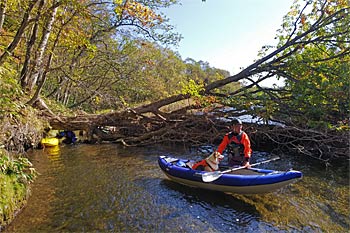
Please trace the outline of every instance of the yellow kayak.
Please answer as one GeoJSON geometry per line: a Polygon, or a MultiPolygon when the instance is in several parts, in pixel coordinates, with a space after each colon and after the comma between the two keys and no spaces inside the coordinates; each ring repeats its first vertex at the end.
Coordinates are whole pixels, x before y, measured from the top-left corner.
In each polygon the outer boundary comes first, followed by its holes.
{"type": "Polygon", "coordinates": [[[41,144],[46,147],[50,147],[57,146],[59,143],[59,139],[57,138],[44,138],[41,140],[41,144]]]}

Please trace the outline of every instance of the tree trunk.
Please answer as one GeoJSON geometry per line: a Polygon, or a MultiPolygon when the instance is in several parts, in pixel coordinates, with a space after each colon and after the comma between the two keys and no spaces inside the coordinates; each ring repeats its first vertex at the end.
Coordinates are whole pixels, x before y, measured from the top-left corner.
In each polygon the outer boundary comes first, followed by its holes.
{"type": "Polygon", "coordinates": [[[13,40],[7,48],[0,57],[0,65],[2,65],[5,61],[5,60],[15,49],[20,41],[23,34],[25,30],[29,23],[29,20],[30,14],[38,0],[32,0],[34,1],[30,1],[29,5],[25,13],[24,14],[22,21],[18,30],[17,31],[15,36],[13,40]]]}
{"type": "Polygon", "coordinates": [[[42,38],[38,46],[38,49],[35,63],[37,67],[34,67],[34,71],[31,75],[29,80],[28,81],[28,87],[30,92],[32,92],[34,87],[36,84],[38,80],[43,74],[44,69],[44,65],[43,61],[44,59],[44,55],[47,45],[49,37],[51,32],[52,26],[55,20],[56,15],[59,5],[57,4],[58,5],[54,5],[54,7],[51,12],[51,14],[48,21],[44,28],[42,35],[42,38]]]}
{"type": "MultiPolygon", "coordinates": [[[[50,67],[53,55],[53,53],[59,41],[59,37],[61,32],[62,32],[62,28],[61,28],[57,35],[52,47],[51,51],[52,51],[49,55],[46,65],[45,70],[40,81],[39,82],[38,87],[34,95],[30,101],[28,103],[29,105],[33,105],[40,97],[40,93],[45,83],[47,75],[48,72],[50,67]]],[[[53,112],[49,111],[51,115],[51,113],[53,112]]]]}
{"type": "Polygon", "coordinates": [[[3,27],[4,20],[5,20],[7,0],[2,0],[0,3],[0,34],[1,34],[3,27]]]}
{"type": "MultiPolygon", "coordinates": [[[[35,21],[35,23],[33,27],[31,37],[28,43],[27,44],[25,59],[21,73],[20,79],[21,81],[21,86],[24,91],[28,86],[28,82],[30,74],[31,73],[29,69],[30,69],[31,61],[31,56],[33,53],[33,47],[37,39],[37,34],[39,26],[39,22],[41,15],[42,8],[44,4],[44,0],[40,0],[40,1],[37,14],[35,21]]],[[[33,64],[32,68],[36,66],[33,64]]]]}

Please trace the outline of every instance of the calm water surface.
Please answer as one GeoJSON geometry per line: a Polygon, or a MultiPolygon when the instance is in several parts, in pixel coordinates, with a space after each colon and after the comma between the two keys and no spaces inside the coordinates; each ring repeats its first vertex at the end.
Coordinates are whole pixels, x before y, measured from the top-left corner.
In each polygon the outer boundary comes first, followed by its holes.
{"type": "MultiPolygon", "coordinates": [[[[303,179],[292,185],[273,193],[261,195],[231,195],[218,192],[195,189],[180,185],[166,179],[157,163],[158,156],[165,154],[197,160],[202,158],[197,152],[180,147],[125,148],[112,144],[86,145],[61,146],[59,150],[37,150],[29,155],[40,175],[32,187],[32,194],[28,200],[28,204],[4,232],[175,232],[337,232],[348,232],[350,224],[349,215],[349,171],[343,168],[333,167],[329,170],[324,167],[306,164],[288,157],[259,167],[283,170],[293,168],[304,173],[303,179]]],[[[265,153],[254,153],[254,159],[269,158],[265,153]]]]}

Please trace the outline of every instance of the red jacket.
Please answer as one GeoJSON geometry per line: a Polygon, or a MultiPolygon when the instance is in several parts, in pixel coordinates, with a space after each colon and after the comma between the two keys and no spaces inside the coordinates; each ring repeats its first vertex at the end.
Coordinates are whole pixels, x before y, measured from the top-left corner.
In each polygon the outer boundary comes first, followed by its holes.
{"type": "Polygon", "coordinates": [[[244,157],[246,158],[250,158],[251,156],[252,151],[251,149],[250,140],[248,136],[245,132],[242,131],[240,140],[236,137],[238,136],[232,136],[230,139],[229,136],[232,133],[227,133],[224,137],[222,141],[218,147],[217,151],[221,154],[226,149],[227,145],[233,141],[234,142],[237,144],[242,144],[244,147],[244,157]]]}

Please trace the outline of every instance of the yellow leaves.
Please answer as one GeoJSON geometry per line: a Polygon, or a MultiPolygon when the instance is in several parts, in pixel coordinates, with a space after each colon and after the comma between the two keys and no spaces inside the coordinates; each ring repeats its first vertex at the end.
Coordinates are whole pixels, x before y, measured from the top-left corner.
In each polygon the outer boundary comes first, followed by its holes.
{"type": "Polygon", "coordinates": [[[324,89],[328,86],[329,82],[329,80],[326,76],[325,74],[321,73],[319,74],[320,80],[320,88],[324,89]]]}
{"type": "Polygon", "coordinates": [[[349,7],[349,5],[350,5],[348,0],[337,0],[337,4],[342,7],[349,7]]]}
{"type": "Polygon", "coordinates": [[[330,4],[336,5],[334,6],[343,7],[341,8],[345,7],[349,7],[349,3],[348,0],[328,0],[326,1],[330,4]]]}
{"type": "MultiPolygon", "coordinates": [[[[163,22],[163,21],[162,17],[154,12],[153,10],[146,6],[142,5],[142,4],[135,1],[129,1],[123,6],[120,5],[115,9],[115,13],[120,16],[122,15],[127,18],[131,18],[138,19],[142,26],[152,27],[156,24],[154,23],[159,23],[163,22]]],[[[115,2],[119,2],[121,1],[117,1],[115,2]]]]}
{"type": "Polygon", "coordinates": [[[62,31],[60,37],[60,46],[68,48],[74,50],[74,49],[78,49],[85,48],[87,52],[88,51],[93,53],[97,51],[96,45],[90,43],[89,37],[91,37],[91,33],[78,25],[78,22],[75,22],[70,25],[65,27],[62,31]]]}
{"type": "Polygon", "coordinates": [[[321,81],[324,82],[328,82],[328,78],[322,73],[320,73],[319,76],[321,77],[321,81]]]}
{"type": "Polygon", "coordinates": [[[123,0],[114,0],[114,3],[117,5],[121,5],[123,2],[123,0]]]}
{"type": "Polygon", "coordinates": [[[129,107],[129,105],[126,101],[123,96],[119,96],[119,98],[120,102],[124,105],[122,106],[129,107]]]}
{"type": "Polygon", "coordinates": [[[327,0],[327,4],[324,9],[325,13],[329,15],[331,15],[335,13],[338,10],[342,8],[348,8],[349,6],[349,1],[347,0],[327,0]]]}
{"type": "Polygon", "coordinates": [[[287,14],[290,16],[297,16],[299,12],[297,9],[293,9],[287,14]]]}
{"type": "Polygon", "coordinates": [[[115,13],[119,16],[121,16],[123,11],[123,7],[125,7],[121,4],[123,4],[123,0],[114,0],[114,4],[117,6],[114,10],[115,13]]]}
{"type": "Polygon", "coordinates": [[[94,101],[97,105],[98,104],[102,101],[101,100],[99,96],[95,96],[94,101]]]}
{"type": "Polygon", "coordinates": [[[330,6],[329,4],[328,6],[326,6],[324,10],[326,14],[331,15],[333,14],[335,10],[334,7],[330,6]]]}
{"type": "Polygon", "coordinates": [[[155,64],[155,62],[150,59],[148,59],[144,62],[150,66],[154,66],[155,64]]]}
{"type": "Polygon", "coordinates": [[[200,94],[199,93],[204,90],[204,85],[202,83],[198,83],[194,80],[192,79],[191,78],[187,84],[183,83],[181,83],[182,87],[182,89],[181,93],[185,95],[190,94],[192,96],[200,96],[200,94]]]}

